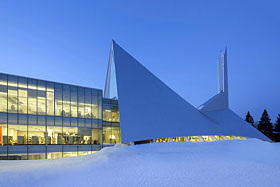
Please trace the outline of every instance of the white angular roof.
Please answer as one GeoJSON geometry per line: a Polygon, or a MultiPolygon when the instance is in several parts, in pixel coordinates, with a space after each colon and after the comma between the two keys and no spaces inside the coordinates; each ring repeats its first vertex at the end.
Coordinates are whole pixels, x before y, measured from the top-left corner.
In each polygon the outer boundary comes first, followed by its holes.
{"type": "Polygon", "coordinates": [[[108,72],[107,77],[105,89],[107,96],[113,91],[106,88],[111,88],[110,84],[115,81],[110,81],[113,77],[108,75],[114,75],[116,79],[116,84],[117,94],[119,105],[122,142],[128,142],[160,138],[187,136],[212,135],[229,135],[242,136],[270,140],[248,124],[238,118],[241,118],[229,110],[224,112],[207,113],[203,113],[189,103],[171,89],[135,59],[113,41],[112,43],[110,59],[108,70],[114,70],[116,73],[108,72]],[[228,123],[227,119],[231,119],[231,123],[228,123]],[[114,67],[109,67],[113,65],[114,67]]]}

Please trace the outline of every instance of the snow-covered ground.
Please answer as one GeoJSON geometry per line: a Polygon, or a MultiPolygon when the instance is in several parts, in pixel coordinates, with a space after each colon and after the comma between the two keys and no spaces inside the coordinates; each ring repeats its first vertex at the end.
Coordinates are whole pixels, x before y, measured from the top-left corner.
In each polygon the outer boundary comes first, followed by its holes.
{"type": "Polygon", "coordinates": [[[117,146],[106,148],[99,152],[92,155],[68,158],[49,160],[13,161],[0,161],[0,187],[17,186],[23,187],[28,186],[92,186],[96,187],[117,186],[125,187],[138,186],[221,186],[270,186],[280,186],[280,144],[260,141],[260,140],[251,139],[247,140],[224,141],[205,143],[158,143],[134,146],[117,146]]]}

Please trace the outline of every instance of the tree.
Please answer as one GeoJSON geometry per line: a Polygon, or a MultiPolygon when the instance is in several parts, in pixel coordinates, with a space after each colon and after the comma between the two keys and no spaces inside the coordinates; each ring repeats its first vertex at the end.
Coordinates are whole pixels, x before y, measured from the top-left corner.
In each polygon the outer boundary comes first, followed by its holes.
{"type": "Polygon", "coordinates": [[[272,139],[272,131],[273,127],[271,121],[271,119],[270,119],[266,109],[265,109],[263,113],[262,114],[261,118],[258,125],[258,130],[264,134],[271,139],[272,139]]]}
{"type": "Polygon", "coordinates": [[[253,127],[254,125],[254,120],[250,113],[249,114],[249,110],[246,116],[245,121],[246,121],[252,125],[253,127]]]}
{"type": "Polygon", "coordinates": [[[275,129],[274,129],[276,132],[280,132],[280,115],[279,113],[275,124],[275,129]]]}

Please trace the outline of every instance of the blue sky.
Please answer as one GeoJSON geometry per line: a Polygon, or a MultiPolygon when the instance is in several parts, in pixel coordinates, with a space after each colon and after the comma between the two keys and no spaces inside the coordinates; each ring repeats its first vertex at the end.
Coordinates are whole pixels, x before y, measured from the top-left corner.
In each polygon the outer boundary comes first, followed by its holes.
{"type": "Polygon", "coordinates": [[[249,109],[257,121],[265,107],[274,122],[280,110],[280,26],[279,1],[231,1],[221,0],[203,1],[199,0],[187,1],[166,1],[158,0],[150,1],[146,0],[136,1],[91,1],[54,0],[42,1],[16,1],[0,1],[0,56],[1,72],[103,89],[104,85],[111,41],[113,39],[121,46],[168,85],[193,105],[198,106],[217,92],[217,61],[219,50],[228,47],[230,107],[243,117],[249,109]]]}

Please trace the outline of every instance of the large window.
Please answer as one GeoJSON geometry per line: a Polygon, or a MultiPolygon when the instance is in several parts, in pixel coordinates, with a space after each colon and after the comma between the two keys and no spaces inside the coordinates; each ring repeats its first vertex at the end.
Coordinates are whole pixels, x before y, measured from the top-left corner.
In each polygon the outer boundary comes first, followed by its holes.
{"type": "Polygon", "coordinates": [[[121,143],[121,136],[120,127],[103,127],[103,143],[113,144],[120,143],[121,143]]]}
{"type": "Polygon", "coordinates": [[[47,100],[47,115],[54,115],[54,83],[48,82],[47,83],[47,90],[46,94],[47,100]]]}
{"type": "Polygon", "coordinates": [[[38,114],[41,115],[46,115],[46,91],[45,82],[43,81],[38,81],[37,100],[38,98],[38,114]]]}
{"type": "Polygon", "coordinates": [[[18,113],[28,114],[27,113],[27,93],[28,93],[26,88],[18,88],[18,113]]]}
{"type": "Polygon", "coordinates": [[[60,84],[55,84],[55,115],[58,116],[62,116],[62,112],[63,114],[62,109],[62,85],[60,84]]]}
{"type": "Polygon", "coordinates": [[[2,74],[0,74],[0,104],[1,102],[0,107],[0,112],[7,112],[7,91],[8,93],[7,86],[7,76],[2,74]]]}
{"type": "Polygon", "coordinates": [[[99,129],[92,129],[92,144],[100,144],[101,142],[101,130],[99,129]]]}
{"type": "Polygon", "coordinates": [[[79,141],[78,139],[79,144],[92,144],[92,129],[88,128],[84,128],[80,127],[79,126],[78,131],[79,141]]]}
{"type": "Polygon", "coordinates": [[[119,111],[115,108],[116,109],[112,108],[114,109],[104,109],[103,112],[103,120],[106,121],[115,122],[119,122],[119,111]]]}
{"type": "Polygon", "coordinates": [[[91,89],[85,89],[85,118],[91,118],[92,113],[91,102],[91,89]]]}
{"type": "Polygon", "coordinates": [[[0,129],[0,145],[7,145],[8,143],[8,138],[7,123],[7,113],[6,115],[0,114],[0,122],[1,120],[0,129]],[[1,122],[5,122],[4,124],[1,122]]]}
{"type": "Polygon", "coordinates": [[[63,116],[70,117],[70,86],[66,85],[63,85],[63,116]]]}
{"type": "Polygon", "coordinates": [[[77,87],[73,86],[71,86],[71,116],[73,117],[77,117],[78,112],[77,101],[78,94],[77,91],[77,87]]]}
{"type": "Polygon", "coordinates": [[[47,144],[63,144],[62,131],[62,127],[50,126],[48,126],[47,129],[47,136],[46,140],[47,144]]]}
{"type": "Polygon", "coordinates": [[[101,91],[93,90],[92,91],[92,118],[95,119],[101,119],[102,111],[102,93],[101,91]]]}
{"type": "Polygon", "coordinates": [[[17,113],[17,102],[18,104],[17,95],[17,77],[13,76],[8,76],[8,112],[13,113],[17,113]]]}
{"type": "Polygon", "coordinates": [[[21,145],[26,144],[28,143],[27,132],[27,125],[13,125],[9,124],[8,127],[8,143],[11,145],[21,145]]]}
{"type": "Polygon", "coordinates": [[[84,116],[85,112],[84,107],[85,106],[84,101],[85,101],[84,96],[84,88],[78,88],[78,117],[80,118],[84,118],[85,114],[84,116]]]}
{"type": "Polygon", "coordinates": [[[64,127],[63,130],[64,144],[76,144],[80,143],[77,141],[79,141],[78,132],[78,128],[76,127],[64,127]]]}
{"type": "Polygon", "coordinates": [[[36,87],[37,83],[36,80],[30,79],[28,79],[28,114],[37,114],[37,86],[36,87]]]}

